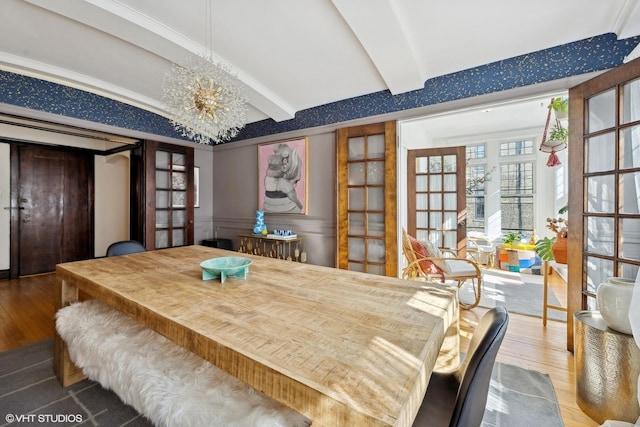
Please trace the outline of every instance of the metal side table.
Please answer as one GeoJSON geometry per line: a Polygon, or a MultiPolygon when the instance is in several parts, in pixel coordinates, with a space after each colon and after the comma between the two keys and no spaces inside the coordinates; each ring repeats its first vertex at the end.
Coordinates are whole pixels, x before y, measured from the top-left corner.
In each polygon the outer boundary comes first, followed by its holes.
{"type": "Polygon", "coordinates": [[[640,373],[640,351],[632,335],[621,333],[608,328],[597,311],[582,311],[574,313],[574,356],[576,387],[576,400],[579,407],[590,417],[601,424],[606,420],[616,420],[634,423],[640,415],[640,408],[638,400],[638,381],[640,373]]]}

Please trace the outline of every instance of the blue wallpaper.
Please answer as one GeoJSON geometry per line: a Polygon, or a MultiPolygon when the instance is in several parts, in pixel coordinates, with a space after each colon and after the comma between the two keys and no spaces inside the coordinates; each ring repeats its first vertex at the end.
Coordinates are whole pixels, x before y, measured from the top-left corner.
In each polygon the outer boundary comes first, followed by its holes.
{"type": "MultiPolygon", "coordinates": [[[[247,125],[234,140],[239,140],[275,134],[409,109],[521,87],[581,74],[608,69],[622,64],[624,58],[640,41],[640,36],[617,41],[615,34],[611,33],[504,60],[427,80],[423,89],[392,96],[389,91],[383,91],[299,111],[294,119],[278,122],[269,119],[247,125]]],[[[172,126],[168,119],[150,112],[104,97],[54,83],[0,70],[0,102],[13,105],[148,133],[185,140],[172,126]]]]}

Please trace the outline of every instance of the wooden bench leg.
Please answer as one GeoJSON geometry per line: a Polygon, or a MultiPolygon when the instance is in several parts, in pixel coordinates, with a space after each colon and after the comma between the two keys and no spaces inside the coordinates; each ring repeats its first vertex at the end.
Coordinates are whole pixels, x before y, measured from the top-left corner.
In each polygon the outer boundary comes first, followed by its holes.
{"type": "MultiPolygon", "coordinates": [[[[56,331],[54,337],[54,372],[62,386],[66,387],[76,383],[86,378],[81,369],[75,366],[70,359],[66,343],[64,341],[56,331]]],[[[76,286],[70,284],[66,281],[58,278],[57,282],[56,303],[56,311],[74,302],[78,302],[78,290],[76,286]]]]}

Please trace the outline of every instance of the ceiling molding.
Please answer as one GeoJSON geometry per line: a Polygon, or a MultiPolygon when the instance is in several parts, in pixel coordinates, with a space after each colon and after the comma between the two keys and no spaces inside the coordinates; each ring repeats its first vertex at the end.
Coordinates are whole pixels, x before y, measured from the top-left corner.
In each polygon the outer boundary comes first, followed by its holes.
{"type": "Polygon", "coordinates": [[[414,44],[405,30],[409,24],[402,17],[402,13],[395,0],[373,0],[365,4],[351,0],[331,0],[334,4],[365,50],[392,94],[398,94],[420,89],[424,86],[425,77],[414,53],[414,44]]]}

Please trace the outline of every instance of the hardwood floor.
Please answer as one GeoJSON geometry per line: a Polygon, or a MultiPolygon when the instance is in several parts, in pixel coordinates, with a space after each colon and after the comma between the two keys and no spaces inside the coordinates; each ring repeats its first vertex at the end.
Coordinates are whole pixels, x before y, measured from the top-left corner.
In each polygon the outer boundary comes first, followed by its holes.
{"type": "MultiPolygon", "coordinates": [[[[550,320],[544,328],[541,318],[521,315],[511,313],[509,327],[497,358],[498,361],[549,374],[553,383],[560,407],[562,417],[566,427],[598,426],[599,425],[580,410],[575,401],[574,359],[572,354],[566,350],[566,323],[550,320]]],[[[52,337],[54,330],[54,304],[55,274],[47,274],[20,279],[0,281],[0,352],[52,337]]],[[[468,340],[479,320],[486,311],[483,307],[470,310],[461,310],[461,349],[464,351],[468,345],[468,340]]],[[[563,306],[566,306],[566,284],[556,275],[550,275],[551,288],[563,306]]]]}

